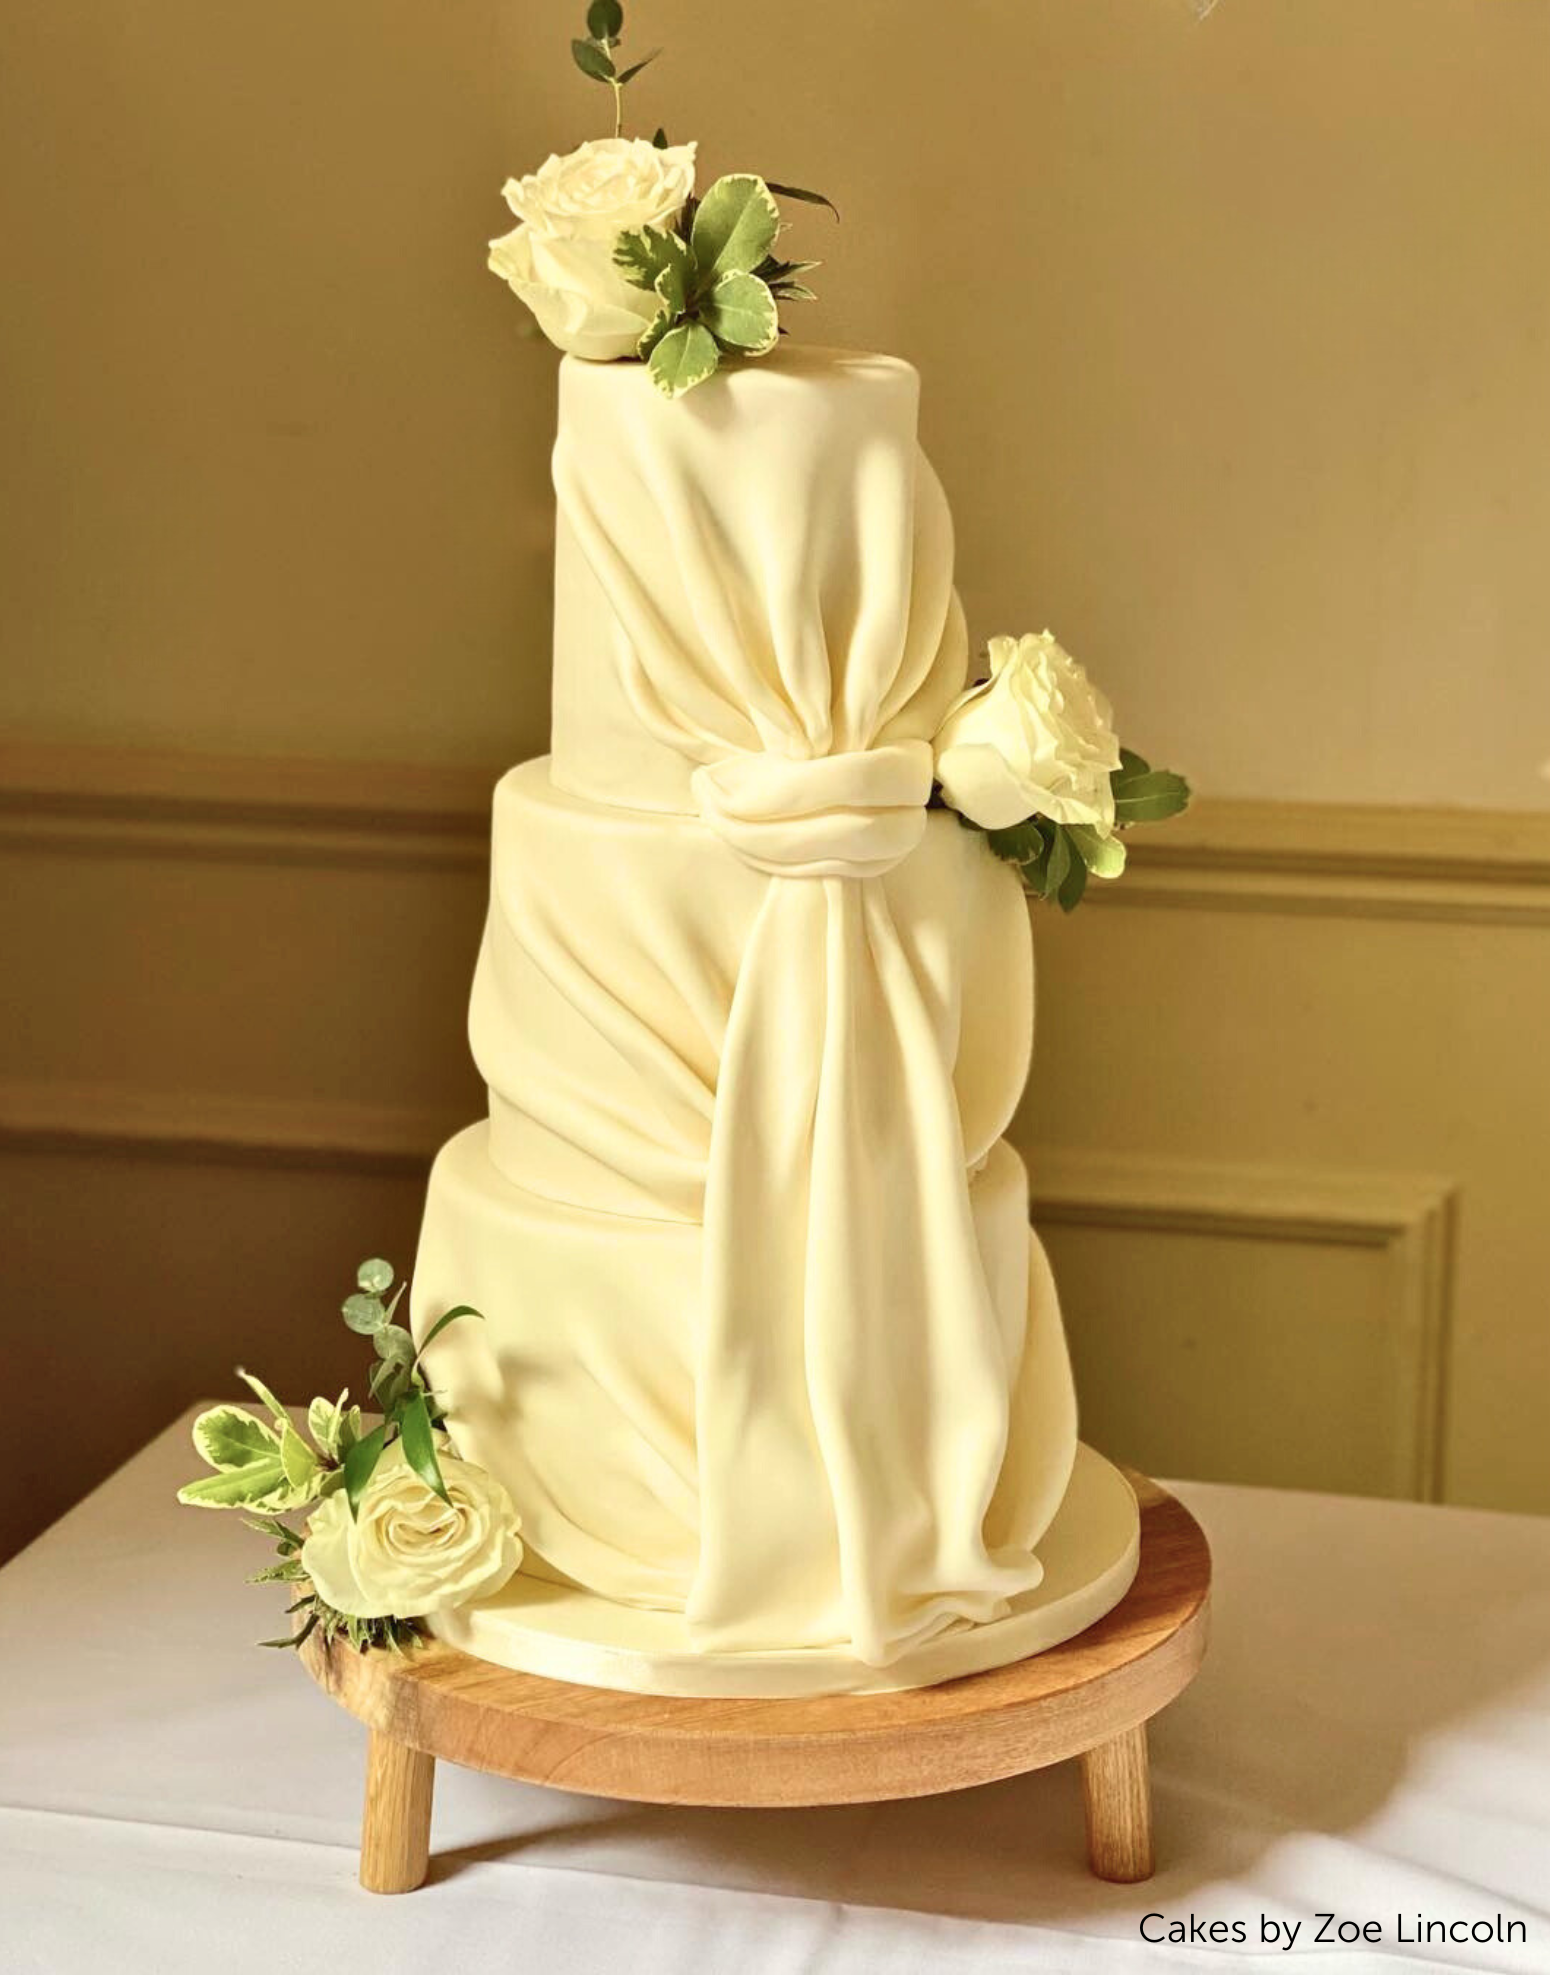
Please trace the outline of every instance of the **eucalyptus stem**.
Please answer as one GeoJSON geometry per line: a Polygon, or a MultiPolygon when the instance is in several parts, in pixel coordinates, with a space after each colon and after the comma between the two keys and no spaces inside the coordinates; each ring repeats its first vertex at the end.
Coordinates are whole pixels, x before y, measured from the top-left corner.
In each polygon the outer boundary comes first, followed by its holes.
{"type": "MultiPolygon", "coordinates": [[[[615,116],[613,135],[617,140],[622,134],[623,90],[616,73],[607,78],[613,95],[615,116]]],[[[618,43],[612,38],[604,34],[601,43],[604,53],[613,61],[613,52],[618,43]]]]}

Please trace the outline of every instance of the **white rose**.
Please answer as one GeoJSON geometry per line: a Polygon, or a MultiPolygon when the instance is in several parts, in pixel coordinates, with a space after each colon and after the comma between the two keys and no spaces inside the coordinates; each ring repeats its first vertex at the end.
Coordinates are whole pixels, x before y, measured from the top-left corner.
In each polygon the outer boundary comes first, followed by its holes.
{"type": "Polygon", "coordinates": [[[325,1499],[312,1514],[300,1557],[303,1568],[321,1599],[347,1615],[361,1618],[426,1616],[498,1591],[523,1559],[518,1517],[507,1491],[481,1467],[442,1455],[441,1468],[450,1503],[442,1501],[408,1464],[399,1439],[382,1454],[354,1519],[342,1488],[325,1499]]]}
{"type": "Polygon", "coordinates": [[[503,196],[522,224],[490,245],[489,265],[533,312],[544,334],[561,349],[591,361],[633,356],[641,335],[659,311],[655,295],[632,284],[612,261],[618,234],[649,225],[665,231],[674,225],[693,190],[696,146],[692,143],[659,149],[644,139],[609,138],[589,141],[565,156],[551,156],[536,174],[506,183],[503,196]]]}
{"type": "Polygon", "coordinates": [[[1081,667],[1047,630],[1036,636],[992,638],[989,644],[991,677],[962,695],[949,710],[935,738],[936,774],[948,803],[983,829],[1003,829],[1039,814],[1056,823],[1091,826],[1103,837],[1112,833],[1115,813],[1110,773],[1121,765],[1110,705],[1081,667]]]}

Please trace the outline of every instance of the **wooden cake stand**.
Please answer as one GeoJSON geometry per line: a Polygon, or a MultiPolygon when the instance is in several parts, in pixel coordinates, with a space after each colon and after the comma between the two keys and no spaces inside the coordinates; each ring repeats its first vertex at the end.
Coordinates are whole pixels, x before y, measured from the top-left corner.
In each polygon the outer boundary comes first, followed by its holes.
{"type": "Polygon", "coordinates": [[[301,1656],[318,1684],[370,1728],[360,1867],[361,1884],[375,1893],[418,1888],[428,1869],[434,1764],[438,1758],[511,1778],[609,1798],[708,1806],[788,1807],[878,1801],[951,1791],[1080,1758],[1090,1868],[1098,1878],[1121,1883],[1146,1879],[1154,1869],[1146,1722],[1185,1688],[1199,1667],[1206,1646],[1211,1557],[1202,1530],[1182,1504],[1155,1483],[1131,1474],[1141,1508],[1140,1564],[1132,1589],[1108,1616],[1064,1644],[1011,1665],[932,1687],[880,1694],[780,1700],[663,1698],[577,1686],[502,1669],[433,1640],[403,1656],[307,1642],[301,1656]]]}

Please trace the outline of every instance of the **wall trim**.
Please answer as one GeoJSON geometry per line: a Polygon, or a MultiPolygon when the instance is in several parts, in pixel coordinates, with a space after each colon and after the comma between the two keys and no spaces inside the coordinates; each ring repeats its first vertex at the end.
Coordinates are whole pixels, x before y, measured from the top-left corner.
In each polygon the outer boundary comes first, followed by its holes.
{"type": "Polygon", "coordinates": [[[1451,1329],[1454,1231],[1459,1191],[1456,1181],[1436,1175],[1264,1167],[1041,1148],[1030,1155],[1031,1214],[1036,1224],[1200,1234],[1216,1238],[1360,1247],[1379,1251],[1385,1263],[1385,1321],[1394,1442],[1390,1484],[1395,1496],[1432,1501],[1444,1499],[1445,1398],[1451,1329]]]}
{"type": "MultiPolygon", "coordinates": [[[[382,866],[413,864],[477,870],[487,857],[491,789],[500,772],[489,767],[178,753],[126,747],[59,746],[15,741],[0,744],[0,846],[16,850],[382,866]]],[[[1089,898],[1108,908],[1247,910],[1550,925],[1550,812],[1501,812],[1201,799],[1185,817],[1132,839],[1132,868],[1121,885],[1089,887],[1089,898]]]]}
{"type": "Polygon", "coordinates": [[[1347,806],[1230,799],[1201,799],[1181,818],[1130,840],[1133,855],[1125,879],[1117,885],[1089,887],[1088,897],[1125,907],[1267,911],[1273,913],[1474,923],[1550,925],[1550,812],[1469,811],[1395,806],[1347,806]]]}
{"type": "Polygon", "coordinates": [[[240,1164],[424,1176],[440,1144],[468,1120],[432,1110],[335,1099],[269,1098],[203,1093],[171,1093],[112,1086],[13,1080],[0,1083],[0,1150],[27,1152],[82,1152],[169,1159],[217,1160],[240,1164]]]}
{"type": "Polygon", "coordinates": [[[0,848],[109,856],[175,857],[329,865],[482,867],[487,861],[491,795],[498,771],[475,767],[176,753],[130,748],[63,747],[0,742],[0,848]]]}
{"type": "MultiPolygon", "coordinates": [[[[1036,1225],[1204,1234],[1213,1238],[1355,1246],[1375,1250],[1384,1258],[1394,1454],[1390,1480],[1395,1495],[1427,1500],[1443,1499],[1444,1398],[1450,1328],[1456,1183],[1438,1176],[1214,1164],[1129,1154],[1040,1148],[1031,1157],[1031,1212],[1036,1225]]],[[[0,1084],[0,1151],[83,1153],[424,1177],[439,1145],[468,1120],[425,1109],[346,1101],[170,1094],[119,1087],[16,1081],[0,1084]]]]}

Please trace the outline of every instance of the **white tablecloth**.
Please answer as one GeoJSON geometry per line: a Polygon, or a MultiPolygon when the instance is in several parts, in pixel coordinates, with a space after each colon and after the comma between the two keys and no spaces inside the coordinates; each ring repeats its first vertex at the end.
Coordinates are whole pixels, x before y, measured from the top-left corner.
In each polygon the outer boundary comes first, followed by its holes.
{"type": "Polygon", "coordinates": [[[950,1797],[871,1807],[780,1812],[661,1809],[591,1800],[439,1767],[430,1883],[402,1899],[367,1896],[354,1884],[364,1731],[316,1690],[291,1657],[252,1646],[280,1629],[277,1590],[242,1583],[269,1553],[232,1518],[177,1509],[173,1488],[197,1469],[181,1421],[0,1574],[0,1969],[219,1975],[311,1968],[647,1974],[827,1975],[862,1970],[1127,1971],[1285,1964],[1286,1950],[1261,1944],[1262,1922],[1301,1923],[1294,1954],[1318,1954],[1320,1975],[1392,1965],[1550,1970],[1550,1520],[1205,1485],[1179,1488],[1210,1534],[1218,1568],[1214,1640],[1203,1675],[1152,1727],[1160,1870],[1146,1886],[1105,1887],[1084,1871],[1076,1775],[1069,1766],[950,1797]],[[1405,1944],[1416,1915],[1444,1922],[1523,1922],[1527,1942],[1405,1944]],[[1243,1923],[1243,1944],[1147,1945],[1139,1929],[1175,1923],[1243,1923]],[[1382,1926],[1383,1944],[1343,1948],[1312,1941],[1320,1912],[1382,1926]]]}

